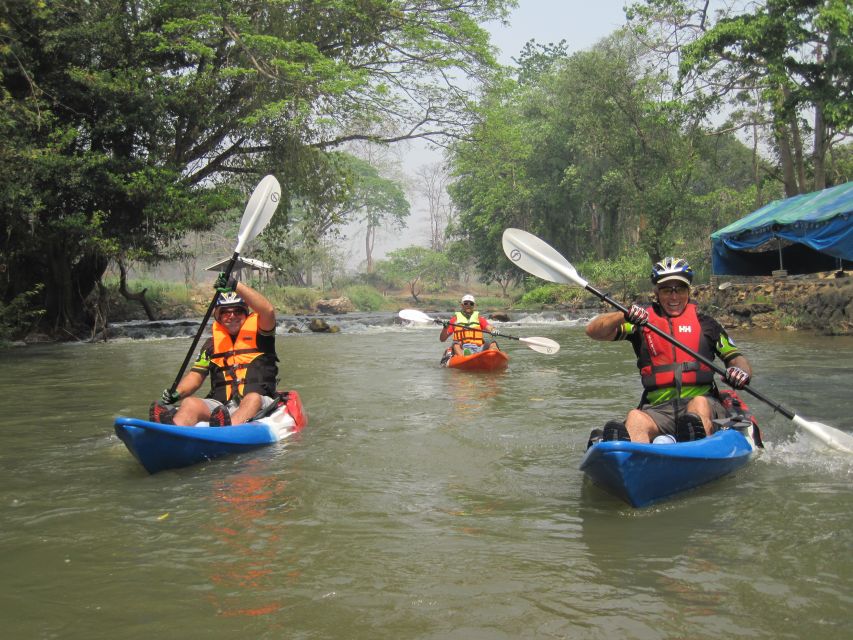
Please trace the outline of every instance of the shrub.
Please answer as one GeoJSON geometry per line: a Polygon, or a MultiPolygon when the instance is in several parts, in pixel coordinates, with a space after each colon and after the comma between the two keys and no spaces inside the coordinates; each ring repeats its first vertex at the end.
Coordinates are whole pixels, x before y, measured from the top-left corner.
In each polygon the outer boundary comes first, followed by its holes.
{"type": "Polygon", "coordinates": [[[0,343],[6,342],[22,335],[30,328],[45,314],[45,310],[35,305],[35,300],[43,289],[43,285],[39,284],[32,290],[20,294],[11,300],[7,306],[0,301],[0,343]]]}
{"type": "Polygon", "coordinates": [[[344,289],[344,294],[353,304],[359,311],[375,311],[380,310],[383,306],[385,301],[383,296],[373,287],[366,285],[354,285],[344,289]]]}

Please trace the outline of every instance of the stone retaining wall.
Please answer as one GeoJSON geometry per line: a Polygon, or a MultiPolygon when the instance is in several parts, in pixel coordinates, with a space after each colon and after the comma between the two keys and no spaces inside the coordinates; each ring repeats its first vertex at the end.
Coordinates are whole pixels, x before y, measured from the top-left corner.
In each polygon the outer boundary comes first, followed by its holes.
{"type": "Polygon", "coordinates": [[[725,277],[715,277],[710,285],[700,285],[694,288],[693,297],[701,307],[715,317],[727,328],[803,329],[829,335],[853,335],[853,279],[844,272],[815,276],[793,276],[729,279],[725,277]]]}

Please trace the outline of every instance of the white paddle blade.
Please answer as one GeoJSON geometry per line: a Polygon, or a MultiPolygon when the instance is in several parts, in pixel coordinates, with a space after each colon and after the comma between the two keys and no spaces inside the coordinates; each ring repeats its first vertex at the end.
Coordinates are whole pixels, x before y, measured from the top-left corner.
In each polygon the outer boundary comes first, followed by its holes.
{"type": "Polygon", "coordinates": [[[245,209],[238,234],[238,243],[236,252],[240,253],[244,245],[259,234],[266,226],[277,208],[281,197],[281,189],[278,181],[273,175],[266,175],[255,188],[245,209]]]}
{"type": "Polygon", "coordinates": [[[830,447],[848,453],[853,454],[853,436],[833,427],[818,422],[808,421],[797,415],[794,415],[793,422],[798,426],[830,447]]]}
{"type": "Polygon", "coordinates": [[[533,350],[544,354],[553,355],[559,352],[561,346],[556,341],[542,337],[523,337],[518,340],[533,350]]]}
{"type": "Polygon", "coordinates": [[[570,263],[558,252],[552,247],[534,235],[520,229],[508,228],[503,232],[502,243],[504,252],[509,259],[520,268],[544,280],[559,283],[574,284],[585,288],[588,282],[581,277],[570,263]]]}
{"type": "Polygon", "coordinates": [[[412,309],[404,309],[398,312],[398,316],[402,319],[407,321],[424,323],[435,322],[433,318],[418,310],[412,309]]]}

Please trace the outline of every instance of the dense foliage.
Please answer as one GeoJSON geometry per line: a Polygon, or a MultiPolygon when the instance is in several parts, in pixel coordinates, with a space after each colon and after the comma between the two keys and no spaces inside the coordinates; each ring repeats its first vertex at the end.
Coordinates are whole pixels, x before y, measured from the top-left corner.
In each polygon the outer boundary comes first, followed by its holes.
{"type": "Polygon", "coordinates": [[[721,202],[752,188],[751,152],[729,134],[710,139],[689,111],[674,101],[660,99],[666,90],[665,79],[643,69],[642,48],[630,35],[616,34],[590,51],[567,56],[557,52],[544,67],[541,55],[532,56],[536,69],[527,66],[528,58],[522,58],[519,74],[526,82],[505,81],[491,85],[482,104],[483,121],[474,128],[474,140],[458,143],[453,161],[457,181],[451,190],[459,210],[457,233],[477,247],[478,267],[488,274],[502,271],[509,263],[493,249],[500,246],[500,235],[505,227],[520,227],[541,235],[571,259],[614,258],[638,245],[653,262],[670,253],[684,251],[706,237],[723,218],[734,219],[738,213],[721,202]],[[707,206],[707,201],[720,201],[720,206],[707,206]]]}
{"type": "Polygon", "coordinates": [[[494,64],[482,22],[501,17],[514,0],[357,0],[134,0],[66,1],[22,0],[0,4],[0,300],[7,302],[43,283],[40,302],[53,329],[64,330],[89,322],[83,303],[112,260],[161,259],[172,241],[190,230],[207,228],[228,211],[233,218],[261,174],[274,173],[287,196],[273,223],[285,228],[290,201],[298,201],[307,212],[319,215],[349,197],[337,158],[329,152],[354,139],[388,142],[416,137],[444,140],[462,135],[470,122],[469,95],[455,79],[480,76],[494,64]]]}
{"type": "Polygon", "coordinates": [[[467,242],[485,280],[497,279],[511,267],[500,251],[500,237],[505,227],[520,227],[542,236],[573,261],[595,258],[614,260],[639,248],[650,262],[672,254],[687,256],[701,272],[709,266],[710,233],[775,199],[850,180],[850,145],[844,145],[853,124],[853,15],[850,0],[769,0],[764,3],[710,3],[704,0],[646,0],[627,7],[628,27],[610,35],[590,50],[568,55],[565,44],[543,46],[530,42],[507,75],[490,81],[480,103],[481,117],[468,140],[458,142],[450,159],[456,181],[450,189],[458,214],[452,237],[467,242]]]}

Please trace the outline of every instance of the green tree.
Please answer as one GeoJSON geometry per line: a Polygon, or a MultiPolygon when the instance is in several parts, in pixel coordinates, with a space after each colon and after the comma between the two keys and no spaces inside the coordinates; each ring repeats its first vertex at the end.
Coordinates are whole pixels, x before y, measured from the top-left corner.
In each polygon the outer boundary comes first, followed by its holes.
{"type": "Polygon", "coordinates": [[[490,86],[481,104],[482,117],[470,140],[456,144],[452,161],[457,180],[450,189],[460,213],[454,234],[467,239],[483,277],[498,279],[510,266],[500,250],[500,236],[506,227],[515,225],[543,236],[574,262],[593,257],[612,258],[639,246],[653,262],[672,252],[699,247],[718,221],[733,215],[730,207],[717,206],[712,194],[719,194],[725,201],[742,203],[744,190],[754,197],[750,151],[732,135],[710,135],[694,105],[674,99],[672,79],[649,63],[650,50],[630,32],[616,32],[589,50],[543,64],[541,56],[533,56],[534,68],[520,67],[518,75],[524,82],[503,81],[490,86]]]}
{"type": "Polygon", "coordinates": [[[390,282],[402,283],[407,286],[415,302],[420,302],[419,295],[427,288],[443,288],[452,270],[450,262],[445,254],[433,251],[424,247],[411,246],[388,253],[387,259],[378,263],[377,271],[384,278],[390,282]]]}
{"type": "Polygon", "coordinates": [[[320,215],[347,197],[336,160],[327,153],[351,140],[366,139],[380,144],[419,137],[442,141],[462,136],[470,121],[469,95],[456,78],[478,77],[495,64],[482,23],[503,17],[515,0],[435,0],[342,2],[338,0],[68,0],[64,3],[22,0],[0,4],[0,224],[0,259],[6,268],[0,280],[2,300],[7,301],[43,282],[42,304],[54,329],[71,329],[86,322],[83,302],[112,259],[162,259],[171,242],[190,230],[204,230],[227,213],[235,218],[250,187],[265,173],[275,173],[286,196],[272,226],[286,227],[290,201],[299,202],[308,215],[320,215]]]}
{"type": "Polygon", "coordinates": [[[701,0],[648,0],[631,6],[629,16],[638,30],[647,34],[654,30],[661,50],[678,37],[678,46],[669,49],[677,55],[683,95],[709,115],[723,106],[732,114],[724,129],[739,128],[756,138],[765,137],[775,153],[786,195],[790,196],[827,187],[826,159],[830,149],[849,134],[853,119],[853,15],[850,0],[769,0],[744,6],[738,11],[709,15],[709,2],[701,0]]]}
{"type": "Polygon", "coordinates": [[[354,175],[354,185],[351,203],[355,216],[363,222],[365,229],[365,253],[367,273],[373,273],[373,251],[377,229],[387,224],[398,231],[403,228],[410,213],[410,204],[402,187],[398,182],[385,178],[369,163],[356,157],[350,157],[351,169],[354,175]]]}

